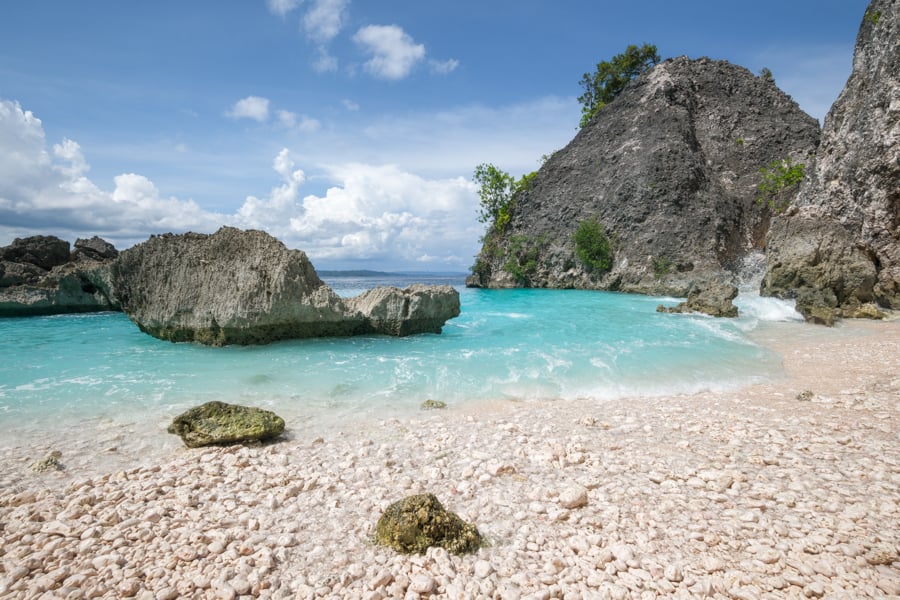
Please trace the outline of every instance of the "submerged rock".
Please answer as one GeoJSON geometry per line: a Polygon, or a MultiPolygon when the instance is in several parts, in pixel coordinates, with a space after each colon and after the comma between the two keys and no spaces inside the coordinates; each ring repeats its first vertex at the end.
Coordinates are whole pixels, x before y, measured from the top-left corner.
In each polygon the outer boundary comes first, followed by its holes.
{"type": "Polygon", "coordinates": [[[441,547],[453,554],[473,553],[485,543],[475,526],[465,522],[456,514],[445,509],[433,494],[421,494],[407,497],[390,505],[379,519],[376,528],[375,540],[377,544],[389,547],[401,553],[425,553],[429,547],[441,547]]]}
{"type": "Polygon", "coordinates": [[[894,0],[873,0],[863,17],[854,51],[853,70],[845,87],[827,115],[814,171],[804,180],[794,206],[783,215],[774,219],[767,241],[767,271],[760,291],[766,295],[797,299],[797,308],[809,321],[830,325],[839,317],[877,318],[881,312],[870,304],[900,310],[900,140],[897,133],[900,127],[900,87],[896,75],[900,70],[900,5],[894,0]]]}
{"type": "Polygon", "coordinates": [[[423,401],[421,405],[421,409],[426,410],[445,409],[448,405],[443,401],[436,400],[428,399],[423,401]]]}
{"type": "Polygon", "coordinates": [[[167,431],[180,436],[187,447],[193,448],[210,445],[217,445],[270,440],[284,433],[285,421],[273,412],[259,408],[228,404],[223,402],[213,401],[191,409],[174,418],[167,431]]]}
{"type": "Polygon", "coordinates": [[[168,234],[157,236],[122,252],[112,267],[113,285],[127,315],[145,332],[158,338],[177,342],[192,341],[210,345],[243,344],[263,344],[282,339],[373,334],[405,335],[428,332],[439,333],[444,323],[460,313],[459,294],[452,286],[411,286],[405,289],[378,288],[356,298],[343,299],[320,279],[304,252],[288,249],[279,241],[265,232],[224,227],[212,235],[190,233],[179,235],[168,234]]]}

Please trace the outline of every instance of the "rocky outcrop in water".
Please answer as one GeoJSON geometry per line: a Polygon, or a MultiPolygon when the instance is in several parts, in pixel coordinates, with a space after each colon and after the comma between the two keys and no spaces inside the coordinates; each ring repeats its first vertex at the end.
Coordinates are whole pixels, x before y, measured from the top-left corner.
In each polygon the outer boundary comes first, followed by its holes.
{"type": "Polygon", "coordinates": [[[17,238],[8,246],[0,248],[0,317],[41,315],[118,310],[118,305],[109,286],[109,265],[118,253],[112,245],[98,237],[76,240],[74,251],[70,251],[70,243],[53,236],[35,236],[26,238],[17,238]]]}
{"type": "Polygon", "coordinates": [[[187,447],[195,448],[204,446],[266,441],[278,437],[285,431],[285,421],[274,412],[254,407],[248,407],[213,401],[188,410],[174,418],[167,431],[180,436],[187,447]]]}
{"type": "Polygon", "coordinates": [[[126,314],[146,333],[170,341],[193,341],[211,345],[242,344],[262,344],[282,339],[369,334],[407,335],[417,333],[439,333],[444,323],[460,313],[459,294],[452,286],[411,286],[403,290],[395,288],[377,288],[353,299],[342,299],[321,280],[304,252],[288,249],[279,241],[263,232],[224,227],[212,235],[190,233],[179,235],[168,234],[157,236],[122,252],[111,268],[113,286],[126,314]]]}
{"type": "Polygon", "coordinates": [[[603,108],[564,149],[554,153],[537,173],[527,189],[515,198],[511,219],[501,233],[489,231],[468,285],[486,287],[538,287],[602,289],[685,296],[697,283],[728,277],[746,253],[762,247],[772,210],[756,201],[761,168],[786,157],[804,163],[817,146],[820,127],[770,80],[723,61],[681,57],[661,63],[628,86],[618,98],[603,108]],[[577,257],[573,236],[581,222],[596,218],[610,237],[613,253],[612,269],[606,273],[594,271],[577,257]]]}
{"type": "Polygon", "coordinates": [[[733,285],[720,281],[710,281],[700,285],[696,285],[689,291],[686,301],[672,307],[668,307],[661,305],[657,307],[657,312],[672,313],[689,313],[693,312],[702,313],[717,317],[738,317],[738,308],[732,303],[738,293],[738,289],[733,285]]]}
{"type": "Polygon", "coordinates": [[[809,320],[830,325],[839,316],[878,316],[873,303],[885,308],[900,309],[900,77],[900,3],[896,0],[873,0],[863,17],[855,48],[852,75],[827,116],[814,171],[804,182],[794,206],[773,221],[767,244],[767,271],[762,286],[763,294],[796,299],[798,308],[809,320]]]}

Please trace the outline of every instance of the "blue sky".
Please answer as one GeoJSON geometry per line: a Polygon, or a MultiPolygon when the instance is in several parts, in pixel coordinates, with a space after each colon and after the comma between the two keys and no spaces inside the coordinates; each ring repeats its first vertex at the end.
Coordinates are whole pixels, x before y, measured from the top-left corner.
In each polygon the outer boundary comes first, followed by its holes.
{"type": "Polygon", "coordinates": [[[868,3],[862,0],[648,1],[640,2],[505,0],[406,1],[316,0],[157,0],[153,2],[30,0],[0,7],[0,246],[25,235],[54,234],[70,241],[97,234],[124,248],[162,231],[213,231],[223,224],[267,230],[291,247],[305,250],[318,268],[465,271],[472,263],[484,227],[476,221],[478,198],[471,176],[476,164],[489,161],[517,176],[539,168],[541,156],[564,146],[576,134],[580,76],[632,43],[654,43],[663,58],[684,55],[728,60],[752,70],[771,69],[778,85],[821,121],[850,73],[855,36],[868,3]]]}

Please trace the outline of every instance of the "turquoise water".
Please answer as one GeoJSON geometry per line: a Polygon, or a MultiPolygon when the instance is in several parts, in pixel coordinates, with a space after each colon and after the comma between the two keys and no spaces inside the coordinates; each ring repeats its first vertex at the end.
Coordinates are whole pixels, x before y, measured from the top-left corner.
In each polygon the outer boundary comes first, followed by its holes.
{"type": "MultiPolygon", "coordinates": [[[[0,432],[25,435],[40,422],[69,430],[106,421],[152,424],[157,428],[186,408],[212,399],[272,408],[296,424],[401,415],[415,410],[429,397],[455,405],[506,400],[588,397],[610,399],[734,388],[779,376],[781,363],[776,355],[752,343],[746,334],[764,321],[795,319],[792,309],[781,304],[750,298],[741,307],[745,316],[732,320],[656,313],[660,298],[573,290],[479,290],[462,288],[460,278],[434,276],[427,283],[454,283],[460,289],[463,314],[447,323],[443,333],[394,338],[380,336],[290,341],[259,347],[212,348],[159,341],[140,332],[124,315],[115,313],[0,320],[0,432]]],[[[407,284],[408,278],[389,280],[362,278],[329,280],[338,292],[348,296],[379,283],[407,284]]]]}

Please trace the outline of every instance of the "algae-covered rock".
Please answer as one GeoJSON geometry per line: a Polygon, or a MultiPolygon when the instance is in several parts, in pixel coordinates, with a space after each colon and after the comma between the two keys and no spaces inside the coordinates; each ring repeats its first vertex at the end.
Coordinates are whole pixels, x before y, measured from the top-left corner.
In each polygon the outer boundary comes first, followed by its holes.
{"type": "Polygon", "coordinates": [[[421,410],[427,410],[444,409],[448,406],[445,402],[438,400],[428,399],[421,403],[421,410]]]}
{"type": "Polygon", "coordinates": [[[686,302],[681,303],[674,307],[666,307],[661,305],[657,307],[657,312],[674,313],[684,313],[697,312],[716,317],[738,317],[738,308],[732,304],[738,293],[738,288],[731,284],[715,280],[699,284],[695,284],[689,292],[686,302]]]}
{"type": "Polygon", "coordinates": [[[187,447],[193,448],[210,445],[216,445],[255,441],[263,441],[277,437],[284,431],[285,421],[273,412],[259,408],[228,404],[223,402],[213,401],[191,409],[176,417],[168,428],[168,432],[180,436],[187,447]]]}
{"type": "Polygon", "coordinates": [[[463,554],[475,551],[484,544],[483,539],[475,526],[465,522],[455,513],[445,510],[436,497],[432,494],[421,494],[407,497],[390,505],[385,511],[377,523],[375,538],[377,544],[387,546],[401,553],[425,553],[428,547],[439,546],[454,554],[463,554]]]}
{"type": "Polygon", "coordinates": [[[43,473],[53,471],[60,471],[65,469],[64,465],[59,460],[62,456],[61,452],[57,450],[54,450],[40,460],[34,462],[30,467],[31,470],[36,473],[43,473]]]}

